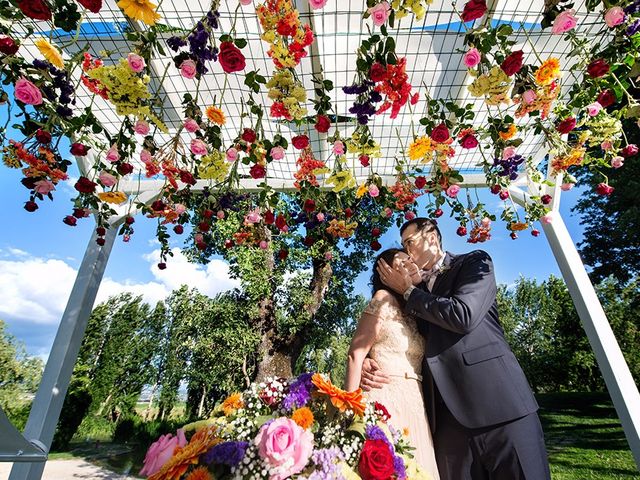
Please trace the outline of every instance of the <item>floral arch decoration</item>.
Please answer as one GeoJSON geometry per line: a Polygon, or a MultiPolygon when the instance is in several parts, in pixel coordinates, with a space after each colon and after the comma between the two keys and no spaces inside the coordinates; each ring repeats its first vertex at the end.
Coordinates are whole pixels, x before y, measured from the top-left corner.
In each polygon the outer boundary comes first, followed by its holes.
{"type": "Polygon", "coordinates": [[[639,150],[625,141],[622,122],[640,115],[634,95],[640,28],[640,0],[618,5],[592,0],[580,3],[531,1],[524,7],[517,0],[470,0],[464,4],[410,0],[346,2],[331,0],[202,1],[98,0],[1,0],[0,7],[1,96],[9,119],[2,132],[4,166],[22,170],[28,198],[23,208],[34,212],[45,197],[53,198],[57,183],[68,179],[69,158],[77,160],[80,176],[75,185],[78,195],[64,222],[71,226],[93,213],[97,219],[97,243],[104,243],[105,229],[117,227],[126,241],[133,232],[134,212],[157,220],[164,265],[170,235],[183,235],[185,225],[194,225],[188,242],[204,252],[213,241],[210,227],[232,208],[245,220],[223,240],[224,247],[279,248],[279,258],[286,258],[287,246],[298,241],[320,256],[351,235],[369,235],[372,250],[380,248],[377,238],[390,223],[420,214],[437,218],[447,209],[460,223],[457,233],[473,243],[488,241],[495,216],[479,202],[459,195],[461,186],[485,186],[507,203],[501,216],[512,237],[526,228],[536,235],[535,220],[549,221],[555,193],[573,186],[575,169],[588,168],[602,171],[601,195],[611,195],[605,169],[620,167],[639,150]],[[526,186],[530,194],[523,213],[509,205],[509,186],[526,186]],[[417,198],[427,194],[427,211],[417,212],[417,198]],[[243,192],[259,192],[248,201],[239,201],[243,192]]]}

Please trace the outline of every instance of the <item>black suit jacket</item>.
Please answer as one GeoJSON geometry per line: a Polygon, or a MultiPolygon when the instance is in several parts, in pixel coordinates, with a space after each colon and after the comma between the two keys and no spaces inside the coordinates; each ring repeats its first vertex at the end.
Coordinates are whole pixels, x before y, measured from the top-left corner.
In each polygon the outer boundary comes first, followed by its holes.
{"type": "Polygon", "coordinates": [[[426,349],[423,368],[425,402],[432,430],[437,427],[438,402],[434,393],[434,385],[449,410],[462,425],[471,428],[479,428],[497,424],[518,418],[537,411],[538,406],[523,372],[505,339],[503,330],[499,322],[496,297],[497,288],[491,258],[485,251],[478,250],[461,255],[446,254],[443,269],[433,285],[432,292],[426,291],[423,284],[412,292],[405,306],[405,312],[415,317],[420,331],[426,338],[426,349]]]}

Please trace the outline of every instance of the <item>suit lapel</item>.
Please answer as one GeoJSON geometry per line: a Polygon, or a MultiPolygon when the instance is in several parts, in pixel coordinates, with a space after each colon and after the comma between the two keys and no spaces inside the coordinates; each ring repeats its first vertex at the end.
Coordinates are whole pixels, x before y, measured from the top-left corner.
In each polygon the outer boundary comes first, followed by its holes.
{"type": "Polygon", "coordinates": [[[437,276],[432,289],[430,290],[434,293],[438,291],[438,288],[447,276],[451,267],[451,263],[454,261],[457,256],[450,253],[451,252],[446,252],[445,257],[442,268],[443,271],[437,276]]]}

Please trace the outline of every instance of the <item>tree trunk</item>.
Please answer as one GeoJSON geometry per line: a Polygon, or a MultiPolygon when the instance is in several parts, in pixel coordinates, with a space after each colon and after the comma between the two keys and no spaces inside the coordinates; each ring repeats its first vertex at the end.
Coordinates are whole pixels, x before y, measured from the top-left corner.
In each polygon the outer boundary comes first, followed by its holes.
{"type": "Polygon", "coordinates": [[[204,408],[204,404],[207,391],[205,386],[203,386],[202,391],[202,393],[200,401],[198,411],[198,415],[197,413],[198,418],[202,418],[202,413],[204,408]]]}
{"type": "Polygon", "coordinates": [[[156,390],[158,386],[158,382],[156,382],[153,386],[151,392],[148,405],[145,411],[144,415],[144,419],[147,421],[151,420],[152,412],[153,401],[156,390]]]}

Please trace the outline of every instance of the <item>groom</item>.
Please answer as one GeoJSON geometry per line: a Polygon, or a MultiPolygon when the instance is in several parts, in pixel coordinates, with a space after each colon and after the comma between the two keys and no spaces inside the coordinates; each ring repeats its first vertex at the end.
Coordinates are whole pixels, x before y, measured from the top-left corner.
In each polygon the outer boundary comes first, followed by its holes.
{"type": "MultiPolygon", "coordinates": [[[[506,341],[498,317],[496,294],[497,289],[491,259],[485,251],[477,250],[467,254],[453,255],[442,251],[440,232],[435,222],[426,218],[416,218],[405,223],[400,230],[403,246],[410,257],[423,271],[423,282],[414,287],[407,272],[395,270],[381,260],[378,270],[383,282],[391,289],[405,297],[405,312],[416,318],[421,332],[427,339],[423,368],[425,402],[433,436],[439,472],[442,480],[541,480],[550,479],[543,434],[537,412],[538,406],[522,370],[506,341]]],[[[387,381],[386,375],[377,369],[374,361],[370,360],[364,364],[362,383],[364,389],[378,388],[387,381]]]]}

